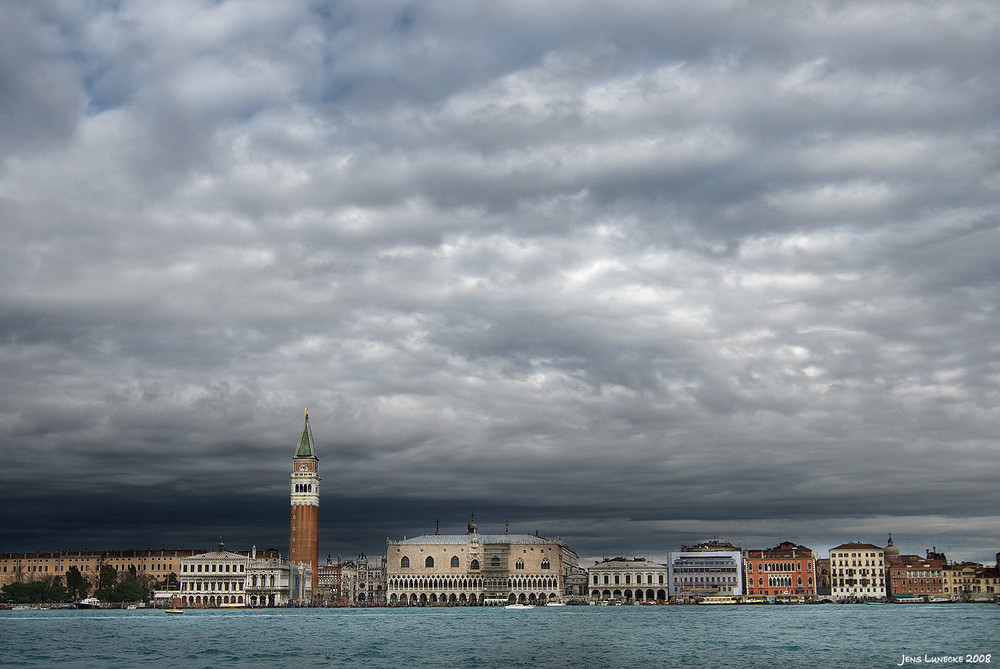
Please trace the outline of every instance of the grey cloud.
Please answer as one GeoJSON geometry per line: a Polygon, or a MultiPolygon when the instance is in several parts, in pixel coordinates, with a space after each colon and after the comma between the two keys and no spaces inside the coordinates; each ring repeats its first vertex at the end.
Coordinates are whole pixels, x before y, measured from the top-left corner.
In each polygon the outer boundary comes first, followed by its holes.
{"type": "Polygon", "coordinates": [[[434,517],[459,527],[473,508],[484,522],[563,536],[586,557],[642,551],[652,555],[717,534],[764,544],[789,535],[819,548],[905,529],[908,541],[951,546],[962,557],[989,559],[996,477],[997,179],[996,83],[989,70],[999,13],[986,1],[942,8],[922,3],[647,3],[555,5],[508,3],[477,8],[441,4],[232,3],[5,8],[2,80],[10,123],[0,133],[6,153],[0,172],[0,423],[4,500],[31,499],[47,534],[5,510],[3,549],[150,544],[283,543],[288,469],[302,407],[310,407],[324,478],[322,552],[378,551],[383,539],[433,529],[434,517]]]}

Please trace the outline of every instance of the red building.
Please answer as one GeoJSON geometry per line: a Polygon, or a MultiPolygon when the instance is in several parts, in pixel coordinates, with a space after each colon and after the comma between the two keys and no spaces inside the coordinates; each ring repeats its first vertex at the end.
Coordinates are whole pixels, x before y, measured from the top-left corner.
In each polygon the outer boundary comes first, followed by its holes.
{"type": "Polygon", "coordinates": [[[896,598],[925,598],[931,596],[944,596],[944,564],[941,560],[917,555],[899,555],[891,558],[886,567],[888,573],[887,583],[889,590],[888,594],[896,598]]]}
{"type": "Polygon", "coordinates": [[[744,551],[744,561],[746,573],[746,595],[777,596],[797,595],[812,596],[816,594],[816,584],[815,558],[812,549],[789,542],[783,542],[777,546],[768,549],[744,551]]]}
{"type": "Polygon", "coordinates": [[[289,555],[289,562],[309,564],[311,568],[311,588],[310,603],[319,593],[319,567],[318,534],[319,488],[318,460],[306,410],[304,423],[293,461],[293,470],[291,476],[290,544],[289,555]]]}

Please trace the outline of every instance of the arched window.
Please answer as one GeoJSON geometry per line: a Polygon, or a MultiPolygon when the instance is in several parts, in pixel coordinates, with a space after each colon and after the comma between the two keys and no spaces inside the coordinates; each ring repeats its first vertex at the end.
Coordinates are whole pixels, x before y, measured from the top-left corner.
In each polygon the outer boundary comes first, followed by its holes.
{"type": "Polygon", "coordinates": [[[550,569],[550,562],[548,558],[544,558],[541,563],[541,569],[550,569]]]}
{"type": "Polygon", "coordinates": [[[434,567],[434,560],[432,556],[428,556],[425,561],[425,566],[426,568],[430,568],[434,567]]]}
{"type": "Polygon", "coordinates": [[[470,564],[470,568],[473,570],[479,570],[480,568],[480,564],[478,560],[477,559],[473,559],[470,564]]]}
{"type": "Polygon", "coordinates": [[[521,570],[525,569],[524,568],[524,563],[523,559],[518,559],[515,564],[515,568],[521,570]]]}
{"type": "Polygon", "coordinates": [[[403,568],[409,568],[410,566],[410,562],[408,556],[403,556],[400,562],[400,567],[403,568]]]}
{"type": "Polygon", "coordinates": [[[454,568],[456,568],[460,566],[459,558],[456,556],[451,557],[451,562],[450,566],[454,568]]]}
{"type": "Polygon", "coordinates": [[[491,567],[500,567],[500,558],[497,556],[493,556],[491,559],[491,567]]]}

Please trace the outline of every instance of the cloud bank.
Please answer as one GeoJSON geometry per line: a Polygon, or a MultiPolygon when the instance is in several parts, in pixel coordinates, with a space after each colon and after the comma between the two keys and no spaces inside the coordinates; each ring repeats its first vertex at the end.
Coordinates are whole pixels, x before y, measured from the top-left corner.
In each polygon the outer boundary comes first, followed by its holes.
{"type": "Polygon", "coordinates": [[[937,546],[954,557],[989,561],[1000,547],[1000,355],[1000,203],[1000,85],[995,74],[1000,11],[993,2],[630,2],[618,3],[289,2],[185,0],[176,2],[8,3],[0,7],[0,493],[3,550],[213,544],[215,540],[287,548],[287,477],[304,407],[309,407],[322,473],[321,553],[379,552],[385,538],[463,527],[473,509],[481,528],[560,535],[585,558],[624,553],[655,555],[716,535],[759,547],[787,537],[822,550],[845,541],[883,542],[889,530],[906,553],[937,546]]]}

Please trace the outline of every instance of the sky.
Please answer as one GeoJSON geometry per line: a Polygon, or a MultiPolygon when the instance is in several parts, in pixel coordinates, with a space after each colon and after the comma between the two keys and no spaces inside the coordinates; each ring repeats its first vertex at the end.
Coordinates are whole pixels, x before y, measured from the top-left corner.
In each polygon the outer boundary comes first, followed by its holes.
{"type": "Polygon", "coordinates": [[[155,0],[0,2],[0,552],[124,548],[275,547],[287,553],[291,463],[307,407],[321,472],[320,553],[347,558],[384,553],[386,539],[463,532],[472,514],[483,533],[528,533],[563,539],[586,565],[609,555],[661,559],[681,546],[718,538],[756,549],[794,540],[821,554],[843,542],[894,543],[905,553],[944,550],[951,559],[993,563],[1000,548],[1000,91],[1000,6],[997,2],[645,0],[559,2],[155,0]]]}

